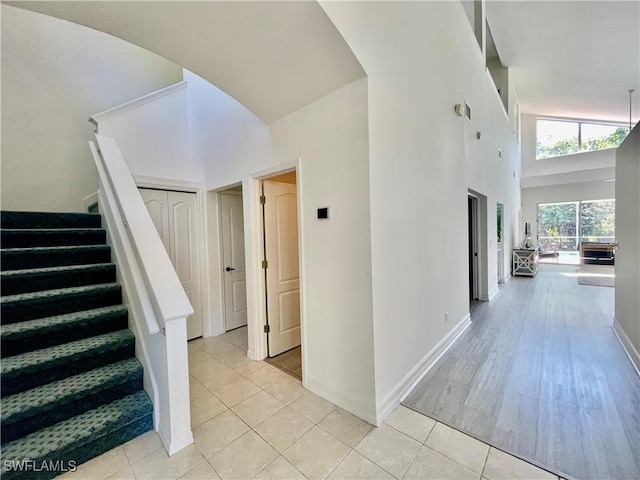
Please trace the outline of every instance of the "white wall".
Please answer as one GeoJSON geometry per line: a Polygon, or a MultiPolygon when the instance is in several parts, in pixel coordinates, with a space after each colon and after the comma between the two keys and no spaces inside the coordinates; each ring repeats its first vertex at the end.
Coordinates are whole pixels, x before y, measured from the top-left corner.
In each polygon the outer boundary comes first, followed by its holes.
{"type": "Polygon", "coordinates": [[[189,133],[187,93],[187,83],[183,82],[123,105],[92,116],[97,121],[100,134],[115,138],[129,168],[133,175],[203,183],[203,168],[197,157],[191,154],[189,147],[189,133]]]}
{"type": "Polygon", "coordinates": [[[324,2],[323,6],[357,56],[369,76],[369,125],[373,298],[376,377],[376,400],[379,413],[389,405],[410,374],[468,313],[467,210],[467,193],[470,188],[488,197],[488,223],[485,241],[489,252],[487,263],[487,289],[492,290],[497,283],[496,246],[496,203],[505,204],[506,250],[510,249],[516,236],[515,224],[518,215],[520,162],[515,123],[505,115],[499,98],[485,68],[481,53],[462,6],[459,2],[324,2]],[[454,105],[466,99],[472,107],[473,124],[455,115],[454,105]],[[503,162],[497,159],[498,148],[502,150],[503,162]],[[475,138],[478,131],[482,131],[482,141],[475,138]]]}
{"type": "Polygon", "coordinates": [[[81,200],[97,190],[97,176],[87,143],[93,137],[93,127],[86,121],[90,115],[182,80],[182,71],[175,64],[116,38],[74,24],[2,4],[1,54],[2,70],[1,100],[2,130],[2,208],[18,210],[76,211],[81,208],[81,200]]]}
{"type": "Polygon", "coordinates": [[[306,387],[371,422],[375,421],[370,222],[367,93],[367,79],[361,79],[270,125],[276,157],[281,163],[301,158],[301,167],[298,178],[300,195],[304,294],[304,373],[303,379],[306,387]],[[329,207],[329,219],[319,221],[316,217],[318,207],[329,207]]]}
{"type": "Polygon", "coordinates": [[[217,189],[239,182],[249,172],[254,172],[272,165],[276,162],[272,149],[269,127],[247,109],[230,96],[200,77],[184,69],[184,77],[188,84],[189,146],[193,156],[203,165],[203,175],[208,189],[217,189]]]}
{"type": "MultiPolygon", "coordinates": [[[[303,379],[306,387],[337,403],[344,408],[371,421],[375,421],[369,202],[368,176],[367,79],[357,81],[267,126],[231,97],[193,74],[184,72],[188,83],[190,142],[193,154],[201,158],[208,189],[217,189],[243,182],[245,202],[245,227],[247,231],[255,227],[250,214],[255,208],[249,205],[252,177],[281,165],[292,166],[300,159],[298,177],[301,257],[304,359],[303,379]],[[316,208],[330,206],[330,221],[316,221],[316,208]]],[[[219,259],[216,194],[209,195],[209,247],[214,318],[213,333],[223,330],[220,308],[219,259]]],[[[249,312],[255,323],[261,316],[252,305],[261,303],[254,297],[260,294],[249,285],[249,312]]],[[[250,251],[253,239],[259,232],[246,234],[248,270],[253,262],[250,251]]],[[[248,271],[250,285],[253,272],[248,271]]]]}
{"type": "Polygon", "coordinates": [[[637,124],[630,134],[616,151],[616,238],[619,245],[616,254],[616,278],[615,319],[624,334],[617,333],[622,337],[626,336],[628,342],[626,346],[636,364],[636,368],[640,369],[640,209],[640,124],[637,124]]]}

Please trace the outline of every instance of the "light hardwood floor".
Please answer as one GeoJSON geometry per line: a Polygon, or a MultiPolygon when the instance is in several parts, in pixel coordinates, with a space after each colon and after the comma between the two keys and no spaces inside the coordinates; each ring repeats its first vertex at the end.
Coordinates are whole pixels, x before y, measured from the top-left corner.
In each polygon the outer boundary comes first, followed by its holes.
{"type": "Polygon", "coordinates": [[[640,380],[611,329],[614,301],[614,288],[578,285],[575,266],[541,265],[537,278],[516,277],[501,287],[501,292],[494,301],[476,306],[472,312],[472,324],[454,345],[427,374],[405,400],[404,405],[499,448],[564,476],[585,479],[640,479],[640,380]]]}
{"type": "Polygon", "coordinates": [[[266,358],[265,361],[270,364],[291,375],[299,380],[302,380],[301,346],[299,346],[281,354],[271,358],[266,358]]]}

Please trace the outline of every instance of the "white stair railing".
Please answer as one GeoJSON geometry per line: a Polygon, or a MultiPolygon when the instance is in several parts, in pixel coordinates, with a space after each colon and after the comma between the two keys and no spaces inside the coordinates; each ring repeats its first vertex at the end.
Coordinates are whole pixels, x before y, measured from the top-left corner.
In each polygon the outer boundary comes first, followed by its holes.
{"type": "Polygon", "coordinates": [[[145,388],[154,405],[154,426],[170,456],[193,442],[190,426],[190,412],[186,323],[186,318],[193,313],[193,309],[151,219],[115,139],[101,135],[96,135],[97,144],[89,142],[98,172],[99,182],[99,207],[105,221],[109,239],[116,261],[119,280],[123,289],[123,302],[129,308],[130,324],[136,337],[136,353],[145,370],[145,388]]]}

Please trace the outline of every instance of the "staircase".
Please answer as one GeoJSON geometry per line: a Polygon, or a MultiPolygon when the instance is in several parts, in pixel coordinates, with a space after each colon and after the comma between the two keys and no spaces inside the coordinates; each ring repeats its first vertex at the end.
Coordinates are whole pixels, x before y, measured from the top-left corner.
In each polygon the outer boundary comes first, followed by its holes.
{"type": "Polygon", "coordinates": [[[110,247],[106,245],[106,233],[101,227],[101,217],[95,214],[15,212],[1,212],[1,324],[0,331],[1,353],[1,419],[2,479],[52,478],[153,428],[152,404],[142,388],[143,370],[135,355],[135,339],[128,327],[128,312],[122,304],[120,284],[115,283],[115,265],[111,263],[110,247]]]}

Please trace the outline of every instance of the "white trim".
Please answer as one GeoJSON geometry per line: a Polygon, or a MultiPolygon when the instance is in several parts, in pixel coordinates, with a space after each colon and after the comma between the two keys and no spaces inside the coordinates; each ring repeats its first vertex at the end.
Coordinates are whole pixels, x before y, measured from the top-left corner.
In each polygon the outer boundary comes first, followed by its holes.
{"type": "Polygon", "coordinates": [[[97,134],[99,130],[99,123],[108,120],[112,117],[155,101],[163,97],[171,94],[177,91],[187,88],[187,81],[182,81],[180,82],[138,98],[123,104],[93,115],[89,117],[88,121],[95,125],[97,134]]]}
{"type": "Polygon", "coordinates": [[[189,434],[179,439],[172,442],[169,442],[165,440],[164,436],[161,435],[161,439],[164,446],[169,456],[171,456],[185,448],[190,445],[194,443],[193,435],[190,430],[189,434]]]}
{"type": "MultiPolygon", "coordinates": [[[[217,205],[217,213],[218,219],[217,223],[218,231],[218,237],[217,242],[219,259],[218,264],[221,266],[218,269],[219,280],[221,289],[220,296],[220,311],[222,322],[222,330],[221,334],[229,331],[227,323],[226,287],[225,280],[224,262],[223,235],[222,209],[221,200],[221,195],[231,195],[242,198],[244,192],[238,191],[219,190],[214,192],[217,197],[216,201],[217,205]]],[[[243,212],[243,234],[244,232],[244,210],[243,212]]],[[[245,275],[245,297],[246,295],[246,273],[245,275]]]]}
{"type": "Polygon", "coordinates": [[[612,328],[630,361],[639,377],[640,377],[640,355],[633,345],[621,326],[614,317],[612,328]]]}
{"type": "Polygon", "coordinates": [[[488,299],[490,301],[491,301],[500,293],[500,289],[498,284],[496,284],[493,289],[489,292],[488,299]]]}
{"type": "MultiPolygon", "coordinates": [[[[245,232],[245,256],[247,291],[247,303],[248,357],[253,360],[263,360],[267,355],[267,343],[263,328],[266,324],[265,287],[265,281],[261,263],[263,258],[262,215],[259,200],[261,193],[262,180],[276,174],[296,170],[297,199],[298,203],[298,230],[300,289],[301,344],[305,345],[305,328],[304,324],[305,312],[304,281],[304,246],[301,225],[301,181],[300,176],[301,158],[294,161],[282,163],[250,174],[243,183],[243,204],[245,232]]],[[[302,366],[303,370],[302,377],[306,376],[304,347],[303,349],[302,366]]]]}
{"type": "Polygon", "coordinates": [[[312,376],[308,375],[304,378],[303,386],[308,390],[318,395],[345,410],[373,425],[376,425],[376,414],[375,409],[362,403],[358,400],[350,396],[336,390],[322,383],[312,376]]]}
{"type": "Polygon", "coordinates": [[[197,182],[188,181],[176,179],[171,179],[159,177],[154,177],[138,175],[133,175],[134,181],[138,187],[157,189],[168,189],[172,190],[179,189],[190,192],[198,193],[204,190],[204,184],[197,182]]]}
{"type": "Polygon", "coordinates": [[[471,324],[471,319],[470,314],[468,314],[418,363],[376,407],[376,420],[375,425],[380,425],[405,398],[424,376],[448,350],[460,336],[471,324]]]}
{"type": "Polygon", "coordinates": [[[89,195],[82,199],[82,212],[87,212],[89,208],[90,207],[95,204],[99,204],[99,194],[97,190],[96,192],[90,195],[89,195]]]}
{"type": "Polygon", "coordinates": [[[208,245],[208,235],[205,227],[207,219],[207,207],[205,187],[203,183],[175,179],[171,179],[138,175],[133,175],[134,182],[138,188],[145,188],[195,193],[197,207],[199,211],[197,217],[197,223],[196,227],[197,231],[198,251],[200,255],[201,270],[200,299],[200,305],[202,324],[203,337],[210,337],[214,331],[209,298],[210,286],[209,252],[205,246],[208,245]]]}

